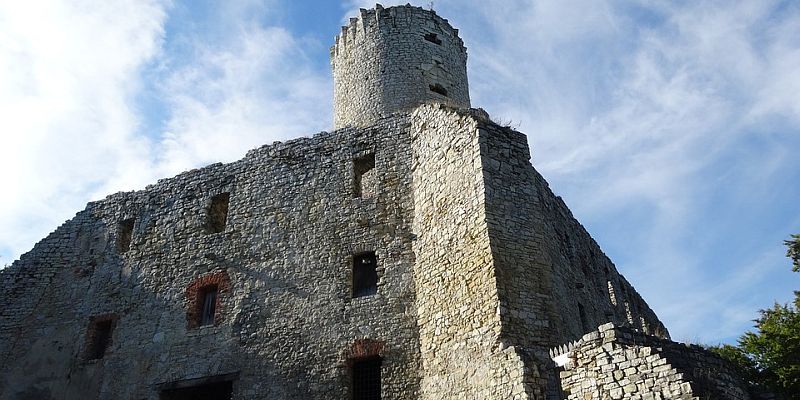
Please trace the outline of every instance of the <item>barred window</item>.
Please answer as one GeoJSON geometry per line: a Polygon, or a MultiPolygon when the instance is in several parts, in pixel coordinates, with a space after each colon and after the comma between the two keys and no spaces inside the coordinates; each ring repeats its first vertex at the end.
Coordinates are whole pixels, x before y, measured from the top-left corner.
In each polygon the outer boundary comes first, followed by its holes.
{"type": "Polygon", "coordinates": [[[372,357],[370,358],[355,360],[352,367],[352,400],[381,400],[381,357],[372,357]]]}
{"type": "Polygon", "coordinates": [[[198,300],[197,305],[201,307],[201,313],[200,326],[213,325],[215,321],[216,307],[218,292],[218,285],[210,285],[201,288],[198,293],[198,300]]]}

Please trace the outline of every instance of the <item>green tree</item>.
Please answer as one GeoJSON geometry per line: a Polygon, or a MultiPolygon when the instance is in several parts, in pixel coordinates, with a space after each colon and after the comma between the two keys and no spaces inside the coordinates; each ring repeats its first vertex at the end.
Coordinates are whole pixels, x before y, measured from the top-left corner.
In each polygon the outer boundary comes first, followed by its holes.
{"type": "Polygon", "coordinates": [[[793,262],[793,272],[800,272],[800,234],[793,234],[789,240],[784,241],[787,247],[787,255],[793,262]]]}
{"type": "MultiPolygon", "coordinates": [[[[709,348],[729,361],[736,367],[743,378],[750,383],[755,392],[768,390],[787,399],[800,400],[800,292],[794,291],[795,297],[793,304],[782,305],[775,303],[771,309],[759,310],[760,317],[754,320],[756,332],[747,332],[740,337],[737,346],[723,345],[709,348]]],[[[787,255],[793,262],[793,271],[800,272],[800,235],[792,235],[790,240],[784,241],[788,248],[787,255]]]]}
{"type": "Polygon", "coordinates": [[[757,332],[746,332],[739,340],[739,347],[753,361],[760,372],[764,384],[769,388],[792,399],[800,399],[800,293],[795,292],[794,305],[784,305],[776,304],[770,309],[760,311],[761,316],[756,321],[757,332]]]}
{"type": "Polygon", "coordinates": [[[736,369],[740,377],[746,381],[754,389],[760,388],[765,390],[762,375],[755,363],[740,347],[726,344],[716,346],[705,347],[716,353],[731,363],[736,369]]]}

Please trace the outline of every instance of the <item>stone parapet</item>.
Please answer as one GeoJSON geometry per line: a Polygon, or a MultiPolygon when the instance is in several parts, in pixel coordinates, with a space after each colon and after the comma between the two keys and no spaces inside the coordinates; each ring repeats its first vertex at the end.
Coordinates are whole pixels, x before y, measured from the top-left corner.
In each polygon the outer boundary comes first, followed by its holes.
{"type": "Polygon", "coordinates": [[[574,341],[552,348],[549,355],[560,370],[562,398],[571,400],[602,399],[655,399],[715,399],[746,400],[750,399],[744,382],[740,380],[732,366],[715,354],[695,345],[684,344],[644,334],[627,327],[616,326],[612,323],[608,323],[574,341]]]}

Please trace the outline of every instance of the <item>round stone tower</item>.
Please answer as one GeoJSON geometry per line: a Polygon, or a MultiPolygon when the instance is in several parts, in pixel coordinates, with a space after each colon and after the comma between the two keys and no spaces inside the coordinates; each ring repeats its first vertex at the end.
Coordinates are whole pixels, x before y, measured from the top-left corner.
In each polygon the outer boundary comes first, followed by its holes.
{"type": "Polygon", "coordinates": [[[460,107],[470,107],[466,69],[467,52],[457,31],[448,22],[431,11],[409,5],[384,8],[379,4],[372,10],[361,9],[359,17],[351,18],[348,26],[344,26],[331,50],[331,61],[334,83],[334,128],[368,126],[382,116],[399,111],[407,111],[422,103],[429,102],[438,102],[460,107]]]}

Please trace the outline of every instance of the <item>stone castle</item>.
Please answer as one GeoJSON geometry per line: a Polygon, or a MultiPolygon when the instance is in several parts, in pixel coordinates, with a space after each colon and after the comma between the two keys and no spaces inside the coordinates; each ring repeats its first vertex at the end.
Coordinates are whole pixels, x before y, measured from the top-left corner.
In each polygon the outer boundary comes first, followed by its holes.
{"type": "Polygon", "coordinates": [[[331,49],[335,100],[334,131],[253,149],[239,161],[189,171],[134,192],[118,193],[90,204],[0,274],[0,399],[50,400],[73,399],[358,399],[748,399],[742,384],[723,361],[699,348],[671,342],[663,324],[532,166],[526,135],[492,122],[483,110],[470,108],[466,69],[467,51],[455,28],[432,11],[410,6],[377,7],[349,20],[331,49]]]}

